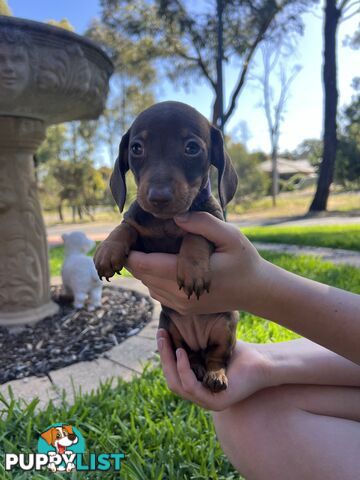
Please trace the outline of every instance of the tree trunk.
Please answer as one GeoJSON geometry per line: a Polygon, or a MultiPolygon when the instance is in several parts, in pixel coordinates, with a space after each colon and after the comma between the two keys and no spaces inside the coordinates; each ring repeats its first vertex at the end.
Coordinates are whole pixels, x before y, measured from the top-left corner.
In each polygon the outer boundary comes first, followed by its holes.
{"type": "Polygon", "coordinates": [[[310,211],[322,211],[326,210],[329,194],[334,172],[337,146],[337,105],[338,101],[337,82],[336,47],[336,40],[338,23],[340,18],[340,12],[336,5],[336,0],[327,0],[325,10],[324,41],[324,58],[323,73],[324,95],[324,122],[323,145],[323,156],[318,179],[317,188],[314,198],[310,207],[310,211]]]}
{"type": "Polygon", "coordinates": [[[279,178],[277,164],[277,148],[275,145],[272,150],[272,203],[275,208],[276,204],[276,199],[279,192],[279,178]]]}
{"type": "Polygon", "coordinates": [[[60,222],[63,222],[64,220],[62,208],[62,203],[61,201],[58,205],[58,213],[60,222]]]}

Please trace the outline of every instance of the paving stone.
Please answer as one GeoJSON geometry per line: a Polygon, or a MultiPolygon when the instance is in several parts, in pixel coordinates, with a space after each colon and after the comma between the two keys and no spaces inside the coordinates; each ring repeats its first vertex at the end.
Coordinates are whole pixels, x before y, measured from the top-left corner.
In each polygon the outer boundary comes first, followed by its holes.
{"type": "Polygon", "coordinates": [[[139,332],[138,336],[145,337],[152,339],[156,338],[156,333],[158,328],[160,312],[161,311],[161,307],[160,303],[154,300],[153,299],[154,305],[152,320],[139,332]]]}
{"type": "MultiPolygon", "coordinates": [[[[0,391],[8,400],[9,396],[9,392],[8,388],[10,386],[16,399],[21,399],[28,403],[37,398],[40,400],[37,409],[44,408],[49,401],[50,400],[56,400],[58,396],[56,391],[53,387],[48,377],[36,377],[32,376],[24,379],[14,380],[1,385],[0,386],[0,391]]],[[[0,411],[4,407],[0,403],[0,411]]]]}
{"type": "Polygon", "coordinates": [[[153,340],[137,335],[129,338],[108,352],[108,359],[113,360],[121,365],[136,370],[134,371],[142,372],[144,364],[150,359],[154,357],[156,350],[156,343],[154,338],[153,340]]]}
{"type": "Polygon", "coordinates": [[[271,243],[257,242],[253,242],[254,246],[259,250],[268,250],[283,253],[288,253],[296,255],[309,255],[322,257],[323,260],[332,262],[338,264],[346,264],[360,268],[360,253],[355,251],[321,247],[304,246],[285,244],[271,243]]]}
{"type": "Polygon", "coordinates": [[[95,390],[103,383],[113,377],[113,385],[116,385],[116,378],[120,377],[127,381],[132,379],[136,373],[129,369],[121,366],[107,359],[100,359],[89,362],[80,362],[58,370],[53,371],[49,373],[54,385],[59,392],[65,389],[68,400],[74,399],[74,387],[77,393],[81,390],[82,393],[89,393],[93,390],[95,390]]]}

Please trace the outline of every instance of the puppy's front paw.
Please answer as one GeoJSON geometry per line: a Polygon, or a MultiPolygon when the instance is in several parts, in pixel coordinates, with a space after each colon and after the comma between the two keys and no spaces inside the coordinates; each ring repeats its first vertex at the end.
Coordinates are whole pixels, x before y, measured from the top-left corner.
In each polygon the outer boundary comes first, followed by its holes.
{"type": "Polygon", "coordinates": [[[208,261],[200,261],[194,258],[179,256],[177,264],[177,281],[180,289],[183,288],[189,299],[194,292],[198,300],[205,291],[209,292],[210,286],[210,270],[208,261]]]}
{"type": "Polygon", "coordinates": [[[128,256],[130,251],[130,247],[125,243],[121,242],[107,241],[103,241],[98,248],[95,253],[94,260],[95,266],[97,270],[100,280],[104,276],[107,280],[111,277],[116,273],[120,273],[128,256]]]}
{"type": "Polygon", "coordinates": [[[225,373],[225,369],[221,368],[221,369],[214,371],[207,371],[203,379],[203,385],[205,386],[211,391],[215,393],[219,392],[226,389],[228,385],[228,381],[227,377],[225,373]]]}

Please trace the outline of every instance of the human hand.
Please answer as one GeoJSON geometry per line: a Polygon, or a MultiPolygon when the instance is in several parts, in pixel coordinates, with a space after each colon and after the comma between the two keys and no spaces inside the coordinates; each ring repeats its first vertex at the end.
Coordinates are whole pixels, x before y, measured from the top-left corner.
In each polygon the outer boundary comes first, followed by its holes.
{"type": "Polygon", "coordinates": [[[214,411],[221,411],[242,400],[262,389],[271,386],[271,360],[261,349],[261,345],[249,344],[238,341],[236,345],[227,369],[228,385],[227,389],[217,393],[213,393],[199,382],[190,366],[186,350],[178,348],[175,357],[168,333],[165,329],[159,329],[157,333],[157,339],[162,368],[169,388],[172,392],[206,409],[214,411]]]}
{"type": "Polygon", "coordinates": [[[149,289],[151,296],[165,305],[184,315],[214,313],[251,307],[251,299],[259,293],[258,286],[264,261],[250,242],[237,228],[220,220],[205,212],[194,212],[186,215],[184,219],[175,217],[175,222],[185,231],[203,236],[215,245],[215,251],[210,257],[211,280],[210,292],[202,295],[199,300],[194,296],[189,299],[183,290],[179,290],[176,276],[177,268],[177,255],[155,253],[149,254],[134,251],[130,253],[126,266],[136,278],[140,279],[149,289]]]}

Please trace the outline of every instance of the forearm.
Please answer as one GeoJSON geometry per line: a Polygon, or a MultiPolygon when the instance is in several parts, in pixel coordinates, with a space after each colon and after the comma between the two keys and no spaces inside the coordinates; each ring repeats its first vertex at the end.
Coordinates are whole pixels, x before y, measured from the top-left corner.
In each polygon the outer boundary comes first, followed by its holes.
{"type": "Polygon", "coordinates": [[[344,356],[352,361],[360,364],[360,296],[304,278],[286,271],[264,260],[262,267],[262,271],[256,288],[247,300],[246,309],[253,313],[280,324],[325,347],[344,356]]]}
{"type": "Polygon", "coordinates": [[[268,361],[268,386],[274,386],[286,384],[301,384],[345,386],[356,386],[360,387],[360,366],[329,350],[306,339],[293,340],[293,341],[270,344],[259,344],[254,347],[263,354],[268,361]]]}

